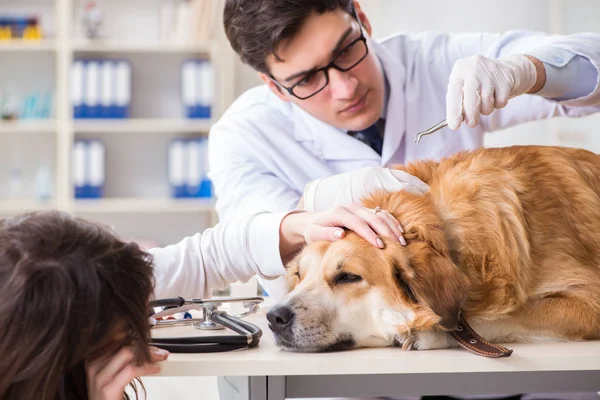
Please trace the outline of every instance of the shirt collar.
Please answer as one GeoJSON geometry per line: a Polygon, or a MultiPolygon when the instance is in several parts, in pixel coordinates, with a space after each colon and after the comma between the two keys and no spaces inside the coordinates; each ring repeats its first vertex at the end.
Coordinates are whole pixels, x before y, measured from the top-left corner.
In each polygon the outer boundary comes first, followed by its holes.
{"type": "MultiPolygon", "coordinates": [[[[385,70],[382,65],[381,61],[378,56],[378,59],[381,66],[381,70],[383,75],[384,81],[384,100],[382,110],[380,115],[380,119],[385,119],[387,115],[387,110],[390,93],[390,88],[389,84],[385,70]]],[[[342,131],[346,133],[350,131],[342,129],[341,129],[339,130],[342,131]]],[[[383,132],[381,132],[381,133],[383,137],[383,132]]]]}

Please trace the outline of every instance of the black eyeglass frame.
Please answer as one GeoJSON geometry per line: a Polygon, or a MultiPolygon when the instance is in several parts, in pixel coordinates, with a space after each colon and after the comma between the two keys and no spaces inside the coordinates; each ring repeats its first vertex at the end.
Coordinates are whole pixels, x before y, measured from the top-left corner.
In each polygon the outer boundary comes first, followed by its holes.
{"type": "Polygon", "coordinates": [[[360,36],[343,48],[339,50],[337,54],[327,65],[310,72],[310,74],[317,74],[322,71],[325,73],[325,84],[318,90],[306,97],[300,97],[293,92],[294,88],[301,84],[302,80],[290,87],[287,87],[280,83],[271,75],[269,75],[273,82],[283,89],[284,89],[291,95],[301,100],[305,100],[314,96],[326,88],[329,83],[329,69],[332,68],[342,72],[346,72],[352,69],[362,62],[367,56],[369,52],[367,41],[363,31],[362,26],[354,9],[352,13],[355,19],[359,23],[360,36]],[[350,48],[360,41],[364,42],[365,50],[365,54],[355,63],[349,67],[343,68],[335,64],[337,59],[346,49],[350,48]]]}

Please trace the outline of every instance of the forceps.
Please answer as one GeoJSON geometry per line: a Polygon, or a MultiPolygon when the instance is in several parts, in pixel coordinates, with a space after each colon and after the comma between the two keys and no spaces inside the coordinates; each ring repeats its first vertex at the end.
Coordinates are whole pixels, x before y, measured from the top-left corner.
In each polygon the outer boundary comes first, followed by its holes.
{"type": "Polygon", "coordinates": [[[420,143],[421,139],[423,136],[431,134],[437,131],[442,129],[448,125],[446,120],[444,120],[430,128],[424,131],[417,133],[416,137],[415,138],[415,143],[420,143]]]}

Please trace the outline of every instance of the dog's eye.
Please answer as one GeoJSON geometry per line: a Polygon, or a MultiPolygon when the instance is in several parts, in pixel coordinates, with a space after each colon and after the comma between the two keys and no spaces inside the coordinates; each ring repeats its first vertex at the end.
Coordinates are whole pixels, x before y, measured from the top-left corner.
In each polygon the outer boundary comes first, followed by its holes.
{"type": "Polygon", "coordinates": [[[334,279],[334,284],[338,285],[342,284],[346,284],[355,283],[362,281],[361,277],[357,275],[348,273],[339,273],[334,279]]]}

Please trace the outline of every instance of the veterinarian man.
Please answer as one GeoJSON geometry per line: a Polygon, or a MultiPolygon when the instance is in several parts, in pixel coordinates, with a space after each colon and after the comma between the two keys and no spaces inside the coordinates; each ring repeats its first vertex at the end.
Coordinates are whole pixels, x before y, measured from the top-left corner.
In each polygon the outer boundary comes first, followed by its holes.
{"type": "MultiPolygon", "coordinates": [[[[528,121],[560,116],[579,117],[600,111],[600,89],[598,82],[600,59],[600,34],[591,33],[557,36],[521,31],[502,34],[480,33],[459,34],[425,33],[410,35],[399,34],[378,43],[371,39],[371,25],[358,3],[351,0],[254,0],[227,0],[224,13],[224,27],[231,45],[243,61],[255,69],[265,84],[241,95],[211,130],[209,144],[210,176],[215,186],[218,213],[222,220],[263,211],[274,212],[262,229],[278,232],[282,213],[295,209],[308,181],[368,166],[380,166],[428,158],[438,159],[463,150],[481,147],[484,133],[528,121]],[[416,144],[413,140],[416,133],[436,124],[447,119],[448,127],[416,144]]],[[[261,283],[274,298],[283,295],[283,283],[280,279],[261,283]]],[[[332,193],[348,184],[346,174],[329,182],[332,193]]],[[[272,268],[283,270],[282,260],[276,254],[263,262],[272,268]]]]}

